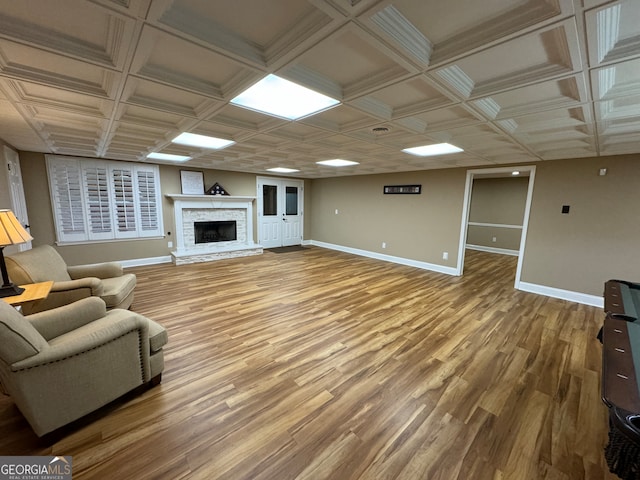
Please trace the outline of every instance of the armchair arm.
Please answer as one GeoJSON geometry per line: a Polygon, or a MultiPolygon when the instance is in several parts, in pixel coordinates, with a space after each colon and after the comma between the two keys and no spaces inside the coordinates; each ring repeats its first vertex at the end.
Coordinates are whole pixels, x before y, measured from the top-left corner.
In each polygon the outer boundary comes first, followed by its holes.
{"type": "Polygon", "coordinates": [[[45,348],[36,355],[12,364],[11,368],[14,372],[48,365],[52,363],[80,355],[106,345],[132,332],[137,332],[139,339],[135,342],[140,345],[142,354],[148,354],[148,348],[145,349],[141,346],[148,342],[148,321],[145,317],[129,311],[129,315],[123,316],[114,311],[108,313],[103,317],[91,322],[69,334],[58,337],[49,343],[49,348],[45,348]]]}
{"type": "Polygon", "coordinates": [[[98,297],[87,297],[71,304],[33,314],[25,317],[47,341],[76,329],[80,327],[103,317],[106,315],[106,305],[104,301],[98,297]]]}
{"type": "Polygon", "coordinates": [[[84,296],[101,296],[103,293],[103,286],[101,280],[96,277],[87,277],[68,281],[60,281],[54,282],[50,293],[61,292],[69,292],[74,290],[85,289],[89,292],[84,296]]]}
{"type": "Polygon", "coordinates": [[[107,262],[98,264],[71,266],[67,266],[67,271],[72,279],[79,279],[85,277],[96,277],[100,279],[118,277],[123,275],[123,269],[120,263],[116,262],[107,262]]]}
{"type": "Polygon", "coordinates": [[[47,298],[28,304],[23,305],[23,313],[28,316],[36,313],[70,304],[84,298],[94,296],[101,297],[104,293],[104,287],[101,280],[95,277],[88,277],[83,279],[54,282],[50,292],[47,298]]]}

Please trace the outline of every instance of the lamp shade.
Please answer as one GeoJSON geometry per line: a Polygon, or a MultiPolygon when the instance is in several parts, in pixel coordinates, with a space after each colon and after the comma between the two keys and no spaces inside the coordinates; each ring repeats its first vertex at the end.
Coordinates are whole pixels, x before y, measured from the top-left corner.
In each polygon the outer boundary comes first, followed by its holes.
{"type": "Polygon", "coordinates": [[[0,246],[4,247],[5,246],[24,243],[34,239],[29,233],[28,233],[15,216],[11,210],[5,209],[0,209],[0,246]]]}

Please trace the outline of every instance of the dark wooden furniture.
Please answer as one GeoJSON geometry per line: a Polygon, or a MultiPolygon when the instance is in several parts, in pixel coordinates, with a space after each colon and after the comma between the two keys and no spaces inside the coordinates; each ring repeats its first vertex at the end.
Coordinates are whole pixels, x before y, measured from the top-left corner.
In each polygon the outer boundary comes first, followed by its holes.
{"type": "Polygon", "coordinates": [[[631,321],[637,321],[640,313],[640,283],[636,283],[622,280],[610,280],[605,283],[604,302],[604,310],[607,315],[614,318],[619,318],[631,321]]]}
{"type": "Polygon", "coordinates": [[[611,280],[605,283],[604,301],[605,317],[601,340],[603,344],[602,359],[602,400],[609,409],[609,441],[605,449],[605,458],[610,471],[625,480],[640,480],[640,324],[637,317],[640,310],[640,284],[616,280],[611,280]]]}
{"type": "Polygon", "coordinates": [[[640,394],[638,381],[640,372],[640,324],[614,318],[608,316],[604,321],[603,342],[602,400],[609,407],[618,407],[630,412],[640,413],[640,394]],[[636,374],[636,366],[639,370],[636,374]]]}

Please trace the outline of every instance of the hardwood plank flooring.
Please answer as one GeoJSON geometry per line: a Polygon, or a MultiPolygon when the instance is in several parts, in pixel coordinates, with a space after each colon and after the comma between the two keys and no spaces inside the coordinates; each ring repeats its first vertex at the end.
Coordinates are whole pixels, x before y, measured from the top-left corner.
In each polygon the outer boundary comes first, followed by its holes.
{"type": "Polygon", "coordinates": [[[454,277],[314,247],[298,251],[182,266],[162,265],[134,268],[139,280],[133,309],[163,324],[169,331],[162,385],[119,404],[96,420],[49,446],[41,446],[9,398],[0,398],[0,455],[73,455],[74,478],[283,480],[288,479],[382,480],[453,479],[505,480],[572,479],[613,479],[602,458],[607,435],[607,412],[600,399],[601,346],[595,338],[604,316],[600,309],[514,290],[516,258],[468,250],[464,277],[454,277]]]}

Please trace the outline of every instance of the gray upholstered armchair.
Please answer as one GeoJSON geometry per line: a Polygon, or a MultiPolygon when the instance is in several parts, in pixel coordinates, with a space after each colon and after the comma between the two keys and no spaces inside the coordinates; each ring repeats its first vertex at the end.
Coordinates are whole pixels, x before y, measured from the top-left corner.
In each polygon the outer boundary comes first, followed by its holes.
{"type": "Polygon", "coordinates": [[[12,282],[18,285],[35,283],[53,280],[54,284],[47,298],[39,301],[24,305],[23,311],[26,315],[68,304],[83,298],[91,296],[98,296],[104,300],[108,309],[115,308],[129,308],[133,301],[136,278],[134,274],[125,274],[119,262],[109,262],[90,265],[68,266],[58,252],[52,247],[48,245],[42,245],[29,250],[6,257],[6,263],[9,276],[12,282]]]}
{"type": "Polygon", "coordinates": [[[142,385],[155,385],[159,383],[164,364],[162,347],[167,343],[167,333],[163,327],[141,315],[127,310],[115,309],[107,312],[104,302],[95,296],[68,305],[25,317],[10,305],[0,300],[0,382],[4,392],[10,395],[37,435],[42,436],[78,419],[142,385]]]}

